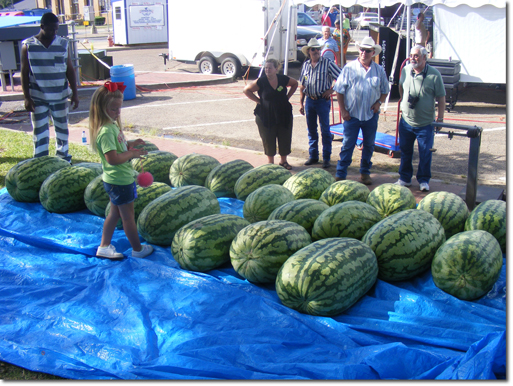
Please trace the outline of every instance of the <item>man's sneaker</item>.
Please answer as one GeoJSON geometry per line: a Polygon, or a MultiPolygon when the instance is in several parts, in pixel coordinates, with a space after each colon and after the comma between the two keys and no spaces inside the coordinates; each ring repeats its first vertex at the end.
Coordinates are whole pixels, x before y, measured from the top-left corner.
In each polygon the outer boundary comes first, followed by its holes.
{"type": "Polygon", "coordinates": [[[142,245],[142,247],[141,251],[133,251],[132,249],[132,257],[140,258],[144,258],[151,254],[153,251],[153,247],[150,245],[142,245]]]}
{"type": "Polygon", "coordinates": [[[394,183],[396,184],[396,185],[408,187],[412,185],[412,184],[410,181],[409,183],[405,182],[400,179],[394,183]]]}
{"type": "Polygon", "coordinates": [[[429,187],[428,183],[420,183],[419,189],[421,190],[419,191],[429,191],[429,187]]]}
{"type": "Polygon", "coordinates": [[[96,255],[97,257],[111,259],[115,260],[118,259],[122,259],[125,257],[122,253],[118,253],[115,248],[111,243],[109,246],[105,247],[98,247],[96,255]]]}

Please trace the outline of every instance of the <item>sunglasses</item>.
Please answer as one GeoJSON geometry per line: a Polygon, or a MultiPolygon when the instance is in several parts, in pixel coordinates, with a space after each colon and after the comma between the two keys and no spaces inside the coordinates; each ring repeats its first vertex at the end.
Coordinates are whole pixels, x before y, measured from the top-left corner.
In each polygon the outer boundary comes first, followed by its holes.
{"type": "Polygon", "coordinates": [[[362,52],[370,53],[374,51],[370,49],[364,49],[360,48],[360,52],[364,53],[362,52]]]}
{"type": "Polygon", "coordinates": [[[320,49],[318,48],[311,48],[308,50],[313,51],[320,51],[320,49]]]}

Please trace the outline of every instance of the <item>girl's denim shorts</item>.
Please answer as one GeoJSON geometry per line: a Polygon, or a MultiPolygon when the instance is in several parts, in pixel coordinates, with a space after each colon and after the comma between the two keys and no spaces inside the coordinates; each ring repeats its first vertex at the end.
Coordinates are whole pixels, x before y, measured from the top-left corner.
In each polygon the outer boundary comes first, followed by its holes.
{"type": "Polygon", "coordinates": [[[137,197],[137,191],[135,182],[129,185],[114,185],[103,182],[106,191],[112,203],[117,206],[132,203],[137,197]]]}

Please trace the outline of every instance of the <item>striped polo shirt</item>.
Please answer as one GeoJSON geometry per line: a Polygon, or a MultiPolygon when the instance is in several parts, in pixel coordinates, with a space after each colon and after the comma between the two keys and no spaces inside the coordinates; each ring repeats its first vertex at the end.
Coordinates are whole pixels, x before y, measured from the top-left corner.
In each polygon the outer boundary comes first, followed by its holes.
{"type": "Polygon", "coordinates": [[[320,57],[319,61],[315,67],[311,67],[311,60],[307,60],[303,65],[300,76],[300,84],[305,87],[304,92],[307,96],[314,98],[318,98],[322,97],[322,93],[330,88],[339,75],[341,70],[336,64],[336,63],[324,57],[320,57]]]}
{"type": "Polygon", "coordinates": [[[342,72],[335,85],[334,90],[338,93],[344,95],[345,108],[349,113],[351,117],[354,117],[361,121],[366,121],[372,118],[374,114],[370,107],[381,97],[381,94],[388,94],[390,89],[389,83],[383,67],[372,61],[368,72],[357,59],[344,66],[342,72]]]}
{"type": "Polygon", "coordinates": [[[66,76],[68,53],[68,40],[57,35],[48,48],[47,48],[34,36],[24,40],[23,44],[27,46],[28,60],[30,66],[29,83],[30,95],[35,100],[43,100],[47,102],[61,101],[67,98],[71,93],[66,76]]]}

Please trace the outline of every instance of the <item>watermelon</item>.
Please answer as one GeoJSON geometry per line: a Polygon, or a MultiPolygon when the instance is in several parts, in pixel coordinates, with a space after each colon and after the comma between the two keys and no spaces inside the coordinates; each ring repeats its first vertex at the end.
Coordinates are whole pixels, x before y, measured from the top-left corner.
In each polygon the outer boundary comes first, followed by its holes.
{"type": "Polygon", "coordinates": [[[331,238],[316,241],[293,254],[282,266],[277,275],[276,282],[276,291],[282,303],[286,306],[303,313],[319,316],[334,316],[343,312],[353,305],[371,289],[377,279],[378,267],[376,256],[370,247],[358,240],[350,238],[331,238]]]}
{"type": "Polygon", "coordinates": [[[230,257],[229,252],[231,243],[237,234],[244,228],[249,225],[249,222],[239,216],[230,214],[214,214],[190,222],[179,229],[174,236],[171,247],[171,251],[175,259],[180,265],[184,269],[195,271],[204,272],[217,268],[230,261],[230,257]]]}
{"type": "Polygon", "coordinates": [[[133,147],[135,149],[143,149],[147,151],[147,152],[160,150],[159,149],[155,144],[154,144],[148,141],[144,141],[145,143],[143,144],[139,144],[133,147]]]}
{"type": "Polygon", "coordinates": [[[296,199],[310,198],[311,199],[318,199],[321,195],[335,180],[333,176],[326,170],[317,168],[307,168],[288,178],[282,185],[291,191],[296,199]]]}
{"type": "Polygon", "coordinates": [[[260,187],[271,184],[276,184],[281,185],[291,176],[291,172],[281,166],[273,164],[265,164],[248,171],[241,175],[235,184],[234,191],[237,199],[244,201],[249,195],[251,193],[260,187]]]}
{"type": "Polygon", "coordinates": [[[446,240],[455,234],[464,231],[465,222],[469,215],[468,207],[461,197],[453,193],[449,192],[440,191],[438,192],[433,192],[424,197],[418,204],[417,209],[431,213],[441,224],[445,231],[446,240]]]}
{"type": "Polygon", "coordinates": [[[500,245],[503,253],[506,253],[506,202],[501,200],[488,200],[481,203],[473,209],[466,221],[464,229],[465,231],[472,230],[483,230],[489,232],[496,238],[500,245]]]}
{"type": "Polygon", "coordinates": [[[301,226],[292,222],[280,220],[272,220],[270,221],[263,221],[251,224],[240,231],[233,240],[230,247],[230,257],[232,265],[236,272],[249,281],[256,283],[268,283],[272,282],[276,279],[276,275],[281,266],[292,254],[311,243],[311,238],[308,232],[301,226]]]}
{"type": "Polygon", "coordinates": [[[294,200],[294,196],[292,192],[283,186],[275,184],[269,184],[261,187],[249,194],[244,203],[243,208],[243,217],[251,223],[267,220],[270,214],[277,208],[286,203],[294,200]]]}
{"type": "Polygon", "coordinates": [[[503,261],[501,248],[499,243],[494,236],[484,230],[472,230],[459,233],[450,238],[439,248],[434,257],[431,266],[433,280],[436,286],[446,292],[462,300],[474,300],[484,295],[490,291],[500,276],[503,261]]]}
{"type": "Polygon", "coordinates": [[[235,184],[239,177],[246,172],[254,168],[248,161],[237,159],[217,166],[210,172],[205,181],[205,186],[209,189],[218,197],[225,197],[236,198],[234,190],[235,184]]]}
{"type": "MultiPolygon", "coordinates": [[[[154,182],[151,186],[147,187],[142,187],[137,184],[137,196],[134,202],[134,213],[135,221],[137,222],[139,216],[142,211],[150,202],[164,194],[168,192],[172,191],[172,189],[169,185],[162,182],[154,182]]],[[[110,211],[111,207],[110,200],[106,207],[104,212],[104,216],[107,217],[110,211]]],[[[116,226],[119,230],[123,228],[122,220],[119,219],[116,226]]]]}
{"type": "Polygon", "coordinates": [[[173,186],[178,187],[190,185],[194,185],[205,186],[205,181],[208,174],[217,166],[221,163],[216,159],[207,155],[193,153],[178,158],[174,161],[169,170],[169,179],[172,185],[173,186]]]}
{"type": "Polygon", "coordinates": [[[376,208],[383,218],[402,211],[416,208],[416,201],[414,195],[408,188],[390,183],[385,183],[375,188],[369,195],[366,202],[376,208]]]}
{"type": "Polygon", "coordinates": [[[39,194],[41,204],[48,212],[63,213],[68,213],[86,209],[84,198],[84,193],[88,185],[97,175],[95,171],[89,168],[77,166],[65,168],[58,170],[45,179],[40,189],[39,194]]]}
{"type": "Polygon", "coordinates": [[[317,240],[335,237],[343,237],[354,238],[360,240],[370,228],[378,222],[382,220],[382,217],[374,207],[366,203],[359,201],[348,201],[333,205],[319,215],[314,224],[312,231],[312,239],[317,240]]]}
{"type": "Polygon", "coordinates": [[[155,150],[150,152],[142,158],[136,158],[132,159],[131,163],[134,169],[137,173],[141,173],[143,170],[152,174],[154,182],[161,182],[171,186],[169,175],[170,168],[173,163],[178,157],[173,153],[166,151],[155,150]]]}
{"type": "Polygon", "coordinates": [[[101,163],[89,162],[81,162],[83,163],[74,164],[73,167],[79,166],[80,167],[84,167],[88,168],[92,170],[96,173],[97,176],[101,175],[103,172],[103,168],[101,163]]]}
{"type": "Polygon", "coordinates": [[[294,222],[302,226],[311,234],[315,221],[321,213],[329,208],[328,205],[318,200],[310,199],[300,199],[291,201],[284,204],[277,208],[269,215],[268,220],[282,220],[294,222]]]}
{"type": "Polygon", "coordinates": [[[408,280],[428,269],[437,250],[445,241],[445,232],[439,221],[431,214],[422,210],[410,209],[389,216],[372,226],[361,240],[370,246],[378,258],[379,272],[378,277],[383,280],[391,282],[395,281],[408,280]]]}
{"type": "Polygon", "coordinates": [[[183,226],[190,222],[199,218],[214,214],[220,214],[220,206],[218,201],[214,194],[208,189],[204,187],[195,185],[185,186],[170,191],[151,201],[141,212],[137,221],[137,225],[138,231],[143,238],[150,243],[155,244],[171,246],[175,233],[183,226]]]}
{"type": "Polygon", "coordinates": [[[105,190],[101,174],[92,180],[87,186],[84,192],[84,201],[87,208],[94,214],[101,217],[105,217],[105,211],[107,206],[110,202],[109,194],[105,190]]]}
{"type": "Polygon", "coordinates": [[[70,163],[59,157],[53,156],[44,156],[40,157],[27,159],[19,162],[8,171],[5,178],[5,185],[8,192],[13,199],[20,202],[39,202],[39,194],[40,188],[44,180],[59,169],[71,167],[70,163]]]}
{"type": "Polygon", "coordinates": [[[367,186],[359,182],[351,180],[344,180],[340,181],[337,181],[326,188],[320,197],[319,200],[330,206],[343,202],[350,201],[357,201],[366,202],[370,192],[367,186]]]}

